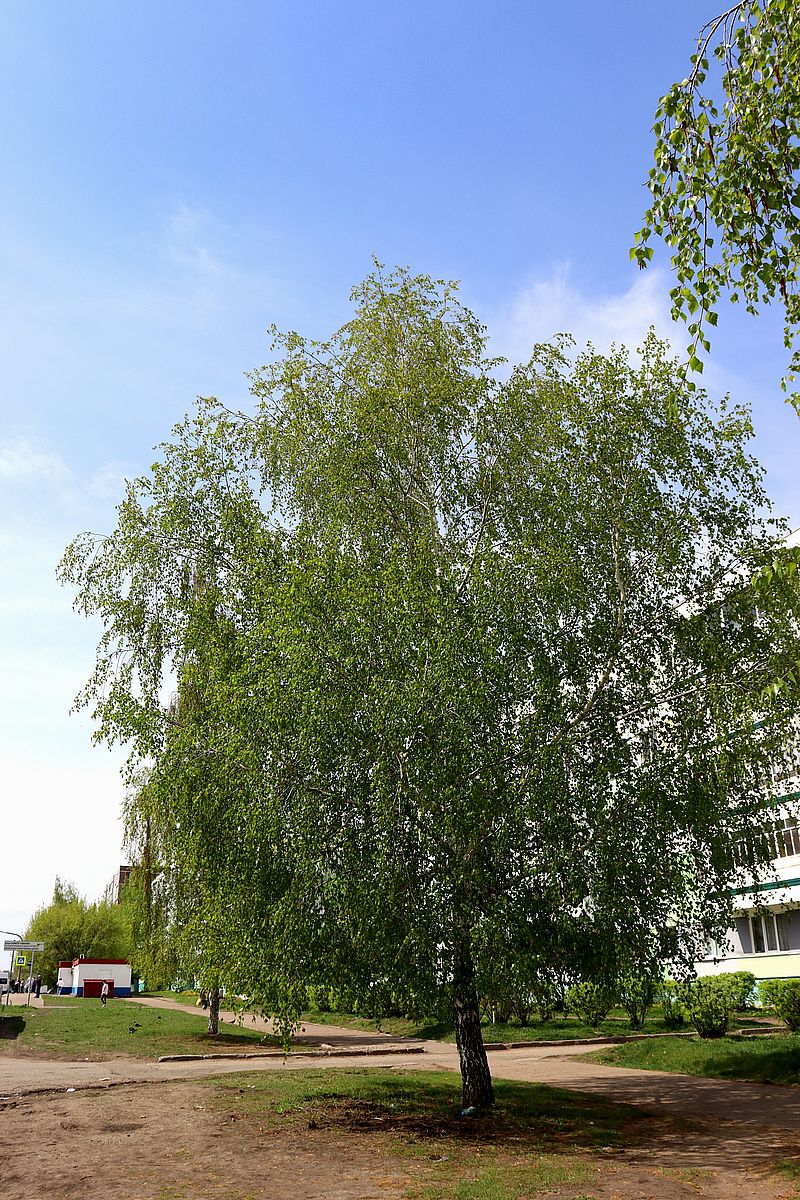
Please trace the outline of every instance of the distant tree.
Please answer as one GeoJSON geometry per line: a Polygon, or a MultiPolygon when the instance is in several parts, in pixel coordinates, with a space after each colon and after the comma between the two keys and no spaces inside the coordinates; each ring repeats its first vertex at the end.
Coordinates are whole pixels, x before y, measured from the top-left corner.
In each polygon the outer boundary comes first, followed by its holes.
{"type": "Polygon", "coordinates": [[[130,930],[123,909],[118,905],[105,901],[89,904],[79,894],[73,885],[56,878],[52,901],[38,910],[31,919],[26,932],[26,938],[45,942],[45,951],[36,955],[35,968],[47,986],[54,987],[57,981],[58,963],[79,957],[94,958],[127,958],[130,950],[130,930]]]}
{"type": "MultiPolygon", "coordinates": [[[[741,0],[702,27],[686,78],[672,85],[659,102],[655,123],[655,163],[648,180],[652,201],[631,254],[644,268],[653,256],[652,236],[661,237],[669,248],[676,281],[671,293],[673,318],[685,320],[691,337],[690,364],[701,371],[700,353],[709,347],[709,327],[717,324],[719,296],[725,291],[752,313],[776,299],[785,309],[785,345],[792,350],[800,322],[800,125],[800,28],[796,0],[741,0]]],[[[800,352],[794,350],[787,382],[794,379],[800,366],[800,352]]]]}
{"type": "Polygon", "coordinates": [[[449,1008],[455,1024],[466,1105],[490,1105],[493,1086],[479,1028],[479,989],[491,997],[516,946],[531,959],[531,990],[540,964],[572,957],[573,974],[590,978],[623,947],[634,963],[664,954],[689,963],[730,920],[730,883],[761,867],[758,838],[736,840],[761,826],[764,783],[798,704],[797,687],[765,692],[778,667],[799,657],[797,578],[781,577],[756,605],[744,580],[773,556],[784,527],[768,524],[760,472],[748,454],[749,414],[684,389],[680,370],[651,335],[633,366],[623,350],[571,358],[563,344],[541,346],[503,382],[485,352],[485,331],[447,285],[400,271],[388,277],[378,270],[355,290],[356,314],[327,344],[277,334],[273,363],[253,375],[254,414],[238,416],[209,400],[176,429],[150,474],[129,484],[110,537],[76,539],[63,558],[62,577],[78,586],[78,608],[101,617],[105,631],[84,700],[94,708],[99,737],[132,742],[135,762],[150,761],[177,863],[199,887],[191,919],[200,954],[215,953],[229,985],[288,1021],[302,1009],[308,983],[341,987],[368,1003],[381,989],[416,1008],[449,1008]],[[189,703],[164,705],[166,678],[189,703]]]}
{"type": "Polygon", "coordinates": [[[158,772],[154,769],[139,778],[126,804],[126,840],[133,866],[123,901],[131,928],[132,962],[151,990],[171,987],[179,980],[187,980],[206,991],[210,997],[208,1033],[215,1036],[219,1031],[219,1003],[221,955],[216,921],[208,915],[207,892],[214,889],[214,879],[208,885],[193,869],[190,839],[184,834],[175,815],[170,787],[161,787],[158,772]]]}
{"type": "Polygon", "coordinates": [[[149,990],[163,990],[188,973],[183,968],[179,932],[175,920],[175,906],[172,883],[157,836],[152,829],[152,816],[140,786],[126,803],[126,846],[131,862],[131,872],[120,901],[131,928],[131,961],[134,972],[143,980],[149,990]]]}

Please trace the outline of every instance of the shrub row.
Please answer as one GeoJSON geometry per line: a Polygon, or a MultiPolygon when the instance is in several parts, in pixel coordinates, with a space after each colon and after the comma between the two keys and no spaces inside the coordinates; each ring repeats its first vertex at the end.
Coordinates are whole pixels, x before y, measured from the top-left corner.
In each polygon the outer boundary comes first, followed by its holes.
{"type": "MultiPolygon", "coordinates": [[[[586,981],[577,983],[560,993],[556,985],[544,978],[521,999],[504,996],[502,1006],[496,1001],[483,1001],[484,1010],[505,1024],[513,1013],[525,1025],[534,1011],[542,1021],[551,1020],[557,1008],[573,1013],[588,1026],[596,1029],[618,1004],[627,1012],[632,1028],[641,1028],[652,1005],[657,1004],[661,1007],[664,1023],[668,1029],[677,1029],[689,1021],[703,1038],[717,1038],[725,1035],[735,1012],[751,1007],[758,1002],[774,1009],[790,1030],[800,1032],[800,980],[761,981],[757,991],[755,977],[751,972],[741,971],[687,981],[631,976],[614,985],[586,981]]],[[[409,1005],[396,996],[372,996],[365,1002],[349,991],[319,986],[308,989],[308,1009],[321,1012],[355,1012],[365,1016],[407,1016],[409,1005]]]]}
{"type": "Polygon", "coordinates": [[[689,1019],[702,1038],[716,1038],[725,1036],[734,1013],[751,1007],[758,1002],[773,1009],[791,1031],[800,1033],[800,980],[782,980],[762,981],[756,990],[756,978],[751,972],[741,971],[682,982],[664,980],[655,982],[641,979],[623,981],[616,989],[594,983],[581,983],[570,989],[566,996],[567,1007],[594,1028],[605,1018],[614,1004],[621,1003],[627,1010],[633,1027],[641,1025],[650,1006],[655,1002],[660,1003],[666,1028],[677,1029],[689,1019]]]}
{"type": "Polygon", "coordinates": [[[703,1038],[725,1035],[732,1012],[749,1007],[755,1000],[755,977],[749,972],[736,972],[728,974],[680,983],[676,981],[633,976],[622,980],[615,986],[583,982],[570,988],[566,996],[566,1006],[587,1024],[595,1028],[617,1003],[628,1013],[632,1029],[642,1027],[649,1009],[657,1002],[661,1007],[667,1029],[677,1029],[689,1019],[703,1038]]]}

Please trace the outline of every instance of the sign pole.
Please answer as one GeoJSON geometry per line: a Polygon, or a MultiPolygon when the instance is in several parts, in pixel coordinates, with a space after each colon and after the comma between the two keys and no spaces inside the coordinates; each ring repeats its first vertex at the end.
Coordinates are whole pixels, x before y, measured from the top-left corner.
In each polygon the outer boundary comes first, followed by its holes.
{"type": "Polygon", "coordinates": [[[30,995],[32,986],[35,957],[36,952],[44,951],[46,943],[40,942],[24,941],[18,938],[11,941],[4,941],[4,951],[10,950],[15,954],[17,969],[17,981],[19,985],[21,974],[21,969],[25,962],[28,952],[31,956],[30,971],[28,978],[27,1005],[30,1008],[30,995]]]}
{"type": "MultiPolygon", "coordinates": [[[[23,935],[12,931],[4,930],[0,930],[0,933],[10,934],[14,940],[13,944],[6,941],[4,944],[4,951],[13,950],[13,945],[23,940],[23,935]]],[[[12,954],[12,961],[9,968],[8,979],[8,986],[6,996],[6,1007],[10,1006],[11,984],[13,977],[13,951],[12,954]]]]}

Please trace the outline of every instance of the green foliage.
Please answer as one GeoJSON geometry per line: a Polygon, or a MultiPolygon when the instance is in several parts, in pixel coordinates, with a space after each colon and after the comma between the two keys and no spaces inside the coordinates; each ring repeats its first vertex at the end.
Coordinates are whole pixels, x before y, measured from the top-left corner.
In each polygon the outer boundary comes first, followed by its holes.
{"type": "MultiPolygon", "coordinates": [[[[125,807],[126,846],[133,867],[122,898],[131,928],[133,970],[144,979],[149,991],[187,986],[210,992],[209,1032],[216,1022],[213,994],[223,981],[220,977],[220,948],[225,939],[225,916],[213,902],[217,891],[213,872],[199,864],[186,850],[184,832],[176,815],[173,796],[159,787],[151,769],[134,773],[125,807]]],[[[172,704],[171,715],[177,719],[180,707],[172,704]]]]}
{"type": "Polygon", "coordinates": [[[345,987],[334,987],[329,990],[329,999],[330,1011],[334,1013],[345,1013],[358,1012],[360,1007],[354,991],[345,987]]]}
{"type": "Polygon", "coordinates": [[[489,1014],[494,1022],[505,1023],[513,1016],[523,1027],[527,1025],[534,1011],[552,1014],[556,1001],[555,991],[543,967],[534,961],[521,960],[505,962],[502,971],[493,970],[483,994],[482,1006],[485,1013],[489,1014]]]}
{"type": "MultiPolygon", "coordinates": [[[[495,1020],[493,1024],[489,1013],[485,1013],[482,1020],[483,1036],[487,1043],[529,1042],[536,1043],[551,1043],[584,1039],[595,1039],[599,1034],[611,1037],[623,1036],[630,1031],[629,1020],[622,1009],[615,1009],[598,1025],[590,1025],[576,1017],[562,1015],[546,1020],[533,1019],[525,1027],[512,1017],[506,1025],[495,1020]]],[[[378,1029],[394,1037],[409,1037],[452,1042],[456,1039],[452,1019],[441,1019],[437,1016],[412,1018],[405,1015],[349,1014],[314,1011],[303,1014],[303,1023],[318,1023],[370,1032],[378,1029]]],[[[652,1010],[641,1029],[646,1033],[657,1034],[669,1033],[669,1027],[657,1010],[652,1010]]],[[[753,1027],[760,1028],[753,1022],[753,1027]]]]}
{"type": "Polygon", "coordinates": [[[685,1021],[685,1012],[681,999],[681,986],[672,979],[663,979],[659,984],[656,990],[656,1000],[661,1006],[664,1023],[666,1028],[670,1030],[681,1028],[685,1021]]]}
{"type": "Polygon", "coordinates": [[[141,863],[135,863],[120,902],[131,927],[131,962],[134,973],[144,980],[149,993],[174,987],[182,991],[182,985],[191,986],[194,978],[192,973],[183,973],[176,939],[171,938],[172,921],[163,879],[159,879],[154,890],[151,878],[141,863]]]}
{"type": "Polygon", "coordinates": [[[618,997],[616,989],[609,985],[583,981],[572,986],[568,991],[566,997],[566,1006],[568,1011],[576,1013],[586,1024],[594,1028],[602,1022],[617,1002],[618,997]]]}
{"type": "Polygon", "coordinates": [[[682,985],[680,993],[681,998],[690,1018],[701,1038],[708,1039],[723,1037],[727,1031],[736,996],[736,989],[730,986],[725,975],[699,978],[682,985]]]}
{"type": "Polygon", "coordinates": [[[774,1008],[778,1015],[785,1023],[792,1032],[800,1032],[800,980],[777,980],[761,981],[759,990],[763,1003],[774,1008]]]}
{"type": "Polygon", "coordinates": [[[766,592],[757,612],[737,581],[772,560],[783,529],[766,523],[760,472],[749,456],[750,416],[726,404],[715,412],[699,390],[684,395],[678,421],[673,400],[683,389],[681,370],[652,335],[633,366],[625,351],[571,355],[563,342],[540,347],[504,381],[485,351],[485,331],[444,282],[378,269],[354,291],[354,317],[325,344],[276,333],[270,365],[252,374],[253,412],[238,415],[209,400],[177,427],[150,473],[130,483],[109,538],[77,537],[62,560],[62,578],[76,585],[78,609],[99,616],[105,631],[83,701],[92,706],[100,739],[125,741],[150,772],[136,816],[142,848],[150,830],[153,885],[158,867],[172,896],[165,912],[180,933],[182,956],[290,1023],[303,1009],[308,984],[347,990],[361,1003],[381,989],[428,1013],[446,1004],[477,1033],[478,992],[491,997],[516,962],[571,963],[589,978],[626,949],[633,962],[672,957],[689,964],[729,924],[731,882],[764,867],[754,839],[735,863],[732,846],[761,822],[762,779],[785,750],[785,727],[797,704],[792,691],[761,699],[777,658],[799,656],[796,581],[766,592]],[[177,678],[178,702],[163,704],[165,682],[177,678]]]}
{"type": "Polygon", "coordinates": [[[57,877],[52,901],[36,911],[29,923],[25,937],[45,942],[45,952],[36,955],[34,969],[48,987],[56,986],[59,961],[70,961],[76,957],[128,959],[131,943],[129,924],[121,907],[105,901],[89,904],[77,892],[73,885],[60,881],[57,877]]]}
{"type": "Polygon", "coordinates": [[[624,976],[618,983],[618,994],[619,1002],[628,1014],[632,1028],[640,1028],[644,1023],[648,1012],[654,1003],[658,986],[658,982],[652,975],[642,974],[624,976]]]}
{"type": "MultiPolygon", "coordinates": [[[[702,371],[701,352],[709,349],[709,326],[717,325],[719,297],[724,291],[754,314],[762,305],[777,300],[785,311],[785,346],[792,349],[800,318],[798,263],[800,259],[800,105],[796,83],[800,53],[800,29],[794,0],[741,0],[702,28],[688,74],[661,98],[655,115],[655,163],[647,179],[652,201],[630,256],[645,268],[653,257],[652,236],[662,237],[669,249],[676,282],[671,292],[673,317],[686,321],[691,338],[689,366],[702,371]]],[[[800,353],[794,352],[788,379],[793,380],[800,364],[800,353]]]]}
{"type": "Polygon", "coordinates": [[[519,927],[512,936],[505,929],[483,924],[476,936],[476,958],[478,965],[478,986],[483,1014],[494,1024],[503,1024],[512,1019],[524,1028],[535,1015],[541,1020],[550,1020],[556,1010],[563,1011],[563,1003],[570,975],[565,964],[586,960],[584,947],[574,935],[577,923],[573,922],[571,931],[562,918],[558,934],[552,929],[549,943],[551,952],[548,958],[533,950],[525,927],[519,927]]]}
{"type": "Polygon", "coordinates": [[[554,979],[543,972],[539,972],[530,980],[530,996],[538,1018],[542,1023],[552,1020],[560,1004],[563,1006],[564,993],[559,988],[557,983],[554,979]]]}
{"type": "Polygon", "coordinates": [[[731,1008],[736,1011],[742,1011],[752,1007],[755,1001],[756,993],[756,976],[749,971],[738,971],[725,974],[719,977],[729,989],[731,1000],[731,1008]]]}
{"type": "Polygon", "coordinates": [[[307,1005],[309,1010],[322,1014],[333,1011],[330,999],[330,990],[328,986],[311,984],[307,990],[307,1005]]]}

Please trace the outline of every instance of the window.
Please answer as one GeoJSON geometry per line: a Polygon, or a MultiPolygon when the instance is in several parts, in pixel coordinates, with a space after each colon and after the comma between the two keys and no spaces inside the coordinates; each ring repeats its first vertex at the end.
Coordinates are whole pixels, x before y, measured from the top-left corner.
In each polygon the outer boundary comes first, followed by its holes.
{"type": "Polygon", "coordinates": [[[800,855],[800,828],[795,817],[788,817],[774,823],[774,834],[778,858],[800,855]]]}
{"type": "Polygon", "coordinates": [[[793,856],[800,856],[800,823],[795,815],[779,819],[766,825],[760,833],[750,833],[739,839],[733,846],[733,858],[735,863],[740,866],[746,862],[750,854],[754,854],[762,861],[771,858],[775,860],[793,856]]]}
{"type": "Polygon", "coordinates": [[[800,775],[800,727],[795,719],[787,732],[787,741],[785,745],[783,754],[779,760],[773,763],[771,772],[774,784],[781,784],[800,775]]]}
{"type": "Polygon", "coordinates": [[[753,949],[753,953],[763,953],[790,950],[789,941],[788,916],[784,913],[779,914],[766,913],[750,916],[750,922],[753,949]]]}

